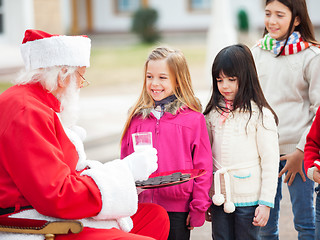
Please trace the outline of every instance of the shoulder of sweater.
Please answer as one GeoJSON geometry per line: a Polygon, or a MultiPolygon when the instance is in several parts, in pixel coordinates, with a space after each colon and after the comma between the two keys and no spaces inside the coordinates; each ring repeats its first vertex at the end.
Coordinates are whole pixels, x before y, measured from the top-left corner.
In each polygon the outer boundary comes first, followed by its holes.
{"type": "Polygon", "coordinates": [[[254,59],[256,59],[259,54],[259,51],[262,49],[257,45],[259,44],[256,44],[250,49],[254,59]]]}
{"type": "Polygon", "coordinates": [[[319,48],[315,46],[310,46],[310,47],[296,54],[291,55],[287,56],[292,58],[299,62],[303,63],[303,68],[310,64],[314,63],[314,67],[317,68],[318,68],[318,64],[320,60],[320,48],[319,48]]]}
{"type": "Polygon", "coordinates": [[[256,51],[257,48],[260,49],[258,45],[258,42],[256,43],[251,47],[251,51],[256,51]]]}
{"type": "Polygon", "coordinates": [[[310,49],[309,50],[316,55],[320,55],[320,47],[315,46],[311,46],[307,49],[306,50],[310,49]]]}
{"type": "Polygon", "coordinates": [[[263,115],[272,116],[273,116],[273,114],[270,109],[266,107],[262,107],[262,111],[263,115]]]}
{"type": "Polygon", "coordinates": [[[220,116],[220,114],[215,108],[213,109],[206,115],[205,114],[205,118],[209,120],[210,119],[217,116],[220,116]]]}
{"type": "MultiPolygon", "coordinates": [[[[274,120],[274,116],[272,112],[269,108],[265,107],[262,107],[262,113],[263,117],[272,117],[274,120]]],[[[259,117],[260,115],[260,111],[257,104],[256,103],[252,101],[251,104],[252,104],[252,108],[253,114],[258,114],[259,117]]]]}

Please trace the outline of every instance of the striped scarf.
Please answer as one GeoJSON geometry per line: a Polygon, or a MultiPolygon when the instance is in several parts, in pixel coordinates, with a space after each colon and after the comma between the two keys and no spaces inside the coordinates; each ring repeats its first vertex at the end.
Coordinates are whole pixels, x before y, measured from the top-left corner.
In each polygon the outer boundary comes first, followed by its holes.
{"type": "Polygon", "coordinates": [[[225,106],[225,108],[221,113],[219,122],[221,126],[224,123],[228,117],[230,113],[233,109],[233,102],[232,100],[228,100],[224,98],[225,106]]]}
{"type": "Polygon", "coordinates": [[[312,44],[303,40],[299,32],[294,32],[289,36],[287,44],[284,46],[286,40],[277,41],[276,39],[271,38],[269,34],[266,34],[263,39],[259,40],[258,45],[261,49],[268,50],[277,55],[281,52],[282,48],[284,48],[283,53],[282,51],[281,55],[289,55],[297,53],[311,46],[312,44]]]}

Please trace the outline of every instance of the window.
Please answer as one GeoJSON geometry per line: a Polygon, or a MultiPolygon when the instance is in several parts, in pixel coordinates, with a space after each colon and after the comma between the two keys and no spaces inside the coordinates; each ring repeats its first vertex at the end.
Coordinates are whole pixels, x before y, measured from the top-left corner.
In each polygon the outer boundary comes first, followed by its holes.
{"type": "Polygon", "coordinates": [[[191,12],[192,11],[206,11],[210,10],[211,6],[211,0],[189,0],[189,4],[191,12]]]}
{"type": "Polygon", "coordinates": [[[116,8],[116,12],[121,13],[130,13],[136,11],[139,7],[140,9],[141,4],[141,0],[116,0],[115,2],[116,8]]]}
{"type": "Polygon", "coordinates": [[[4,26],[3,17],[4,19],[3,14],[3,2],[4,1],[0,0],[0,34],[4,33],[3,32],[3,24],[4,26]]]}

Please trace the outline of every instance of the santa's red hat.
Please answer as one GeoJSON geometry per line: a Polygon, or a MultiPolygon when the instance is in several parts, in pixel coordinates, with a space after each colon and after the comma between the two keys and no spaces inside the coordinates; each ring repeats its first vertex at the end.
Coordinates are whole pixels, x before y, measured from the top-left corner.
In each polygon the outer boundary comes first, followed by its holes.
{"type": "Polygon", "coordinates": [[[77,66],[81,67],[83,66],[90,67],[90,60],[91,40],[86,36],[74,36],[54,35],[38,30],[34,30],[30,29],[26,30],[24,39],[20,48],[23,59],[27,70],[31,70],[55,66],[77,66]]]}

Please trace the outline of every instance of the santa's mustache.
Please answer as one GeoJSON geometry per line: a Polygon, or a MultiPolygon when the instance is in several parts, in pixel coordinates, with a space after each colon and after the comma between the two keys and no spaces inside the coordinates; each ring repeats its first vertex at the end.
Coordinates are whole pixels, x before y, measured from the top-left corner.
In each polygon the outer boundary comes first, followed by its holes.
{"type": "Polygon", "coordinates": [[[63,126],[66,127],[71,127],[75,125],[79,117],[79,112],[80,108],[79,104],[80,90],[76,83],[75,79],[71,78],[70,83],[67,87],[65,91],[59,98],[59,99],[61,103],[61,107],[60,118],[63,126]]]}

